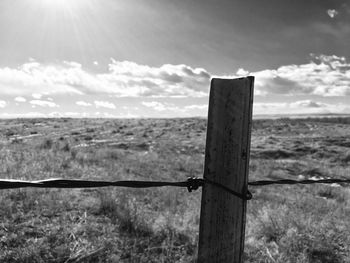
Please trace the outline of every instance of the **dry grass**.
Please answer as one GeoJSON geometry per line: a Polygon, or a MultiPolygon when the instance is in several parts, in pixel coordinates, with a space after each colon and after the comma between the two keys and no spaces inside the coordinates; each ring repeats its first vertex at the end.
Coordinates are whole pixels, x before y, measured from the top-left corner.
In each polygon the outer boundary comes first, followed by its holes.
{"type": "MultiPolygon", "coordinates": [[[[0,191],[0,262],[195,262],[197,247],[200,201],[200,191],[189,193],[184,189],[163,188],[149,189],[102,188],[98,189],[24,189],[0,191]]],[[[206,122],[200,119],[147,120],[103,120],[42,119],[38,120],[0,120],[0,177],[32,180],[56,177],[71,178],[102,179],[182,180],[189,176],[201,176],[204,157],[206,122]]],[[[248,203],[245,257],[245,262],[350,262],[350,222],[350,190],[345,186],[272,186],[250,188],[255,198],[248,203]]],[[[256,121],[254,125],[250,171],[250,180],[286,178],[325,178],[332,177],[349,178],[350,126],[343,120],[331,124],[314,120],[285,120],[275,121],[256,121]]]]}

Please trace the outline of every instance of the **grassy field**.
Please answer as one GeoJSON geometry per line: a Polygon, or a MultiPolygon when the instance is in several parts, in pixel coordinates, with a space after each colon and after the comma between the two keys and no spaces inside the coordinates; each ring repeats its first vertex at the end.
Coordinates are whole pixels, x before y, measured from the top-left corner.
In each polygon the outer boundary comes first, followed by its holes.
{"type": "MultiPolygon", "coordinates": [[[[166,187],[149,189],[104,188],[96,189],[22,189],[0,191],[0,262],[195,262],[197,250],[200,198],[200,191],[189,193],[184,189],[166,187]]],[[[116,180],[183,180],[190,176],[201,176],[203,168],[206,130],[206,119],[142,119],[138,120],[76,119],[25,119],[21,120],[0,120],[0,178],[34,180],[52,178],[70,178],[116,180]]],[[[350,262],[350,193],[348,185],[330,185],[249,187],[254,197],[248,204],[245,250],[245,262],[350,262]]],[[[249,180],[288,178],[294,179],[321,178],[350,178],[350,119],[318,119],[254,120],[249,180]]]]}

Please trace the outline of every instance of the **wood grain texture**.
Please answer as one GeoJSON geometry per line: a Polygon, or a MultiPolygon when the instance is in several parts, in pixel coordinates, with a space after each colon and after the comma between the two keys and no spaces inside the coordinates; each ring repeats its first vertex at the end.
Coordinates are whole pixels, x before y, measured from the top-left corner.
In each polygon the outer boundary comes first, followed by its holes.
{"type": "MultiPolygon", "coordinates": [[[[252,115],[252,107],[254,76],[236,79],[212,79],[210,95],[204,173],[204,177],[218,183],[222,184],[239,193],[245,193],[247,189],[252,115]]],[[[203,187],[202,196],[199,241],[198,261],[211,263],[242,262],[244,246],[246,202],[232,195],[213,185],[207,184],[203,187]]]]}

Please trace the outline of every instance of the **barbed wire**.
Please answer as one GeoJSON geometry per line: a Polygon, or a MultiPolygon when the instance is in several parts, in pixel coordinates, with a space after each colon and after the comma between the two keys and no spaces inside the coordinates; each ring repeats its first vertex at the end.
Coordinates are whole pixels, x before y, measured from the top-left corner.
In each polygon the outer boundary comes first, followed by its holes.
{"type": "Polygon", "coordinates": [[[69,179],[60,179],[53,178],[51,179],[42,180],[34,181],[27,181],[7,179],[0,179],[0,189],[11,189],[28,187],[43,188],[91,188],[113,186],[125,187],[134,188],[142,188],[159,187],[166,186],[183,187],[187,187],[189,191],[195,190],[196,186],[193,181],[189,179],[186,181],[178,182],[156,181],[138,181],[134,180],[122,181],[93,181],[89,180],[69,179]]]}
{"type": "Polygon", "coordinates": [[[203,180],[203,184],[206,183],[208,183],[215,186],[220,188],[233,195],[240,198],[240,199],[244,200],[248,200],[252,199],[253,196],[252,195],[247,188],[244,194],[239,193],[235,191],[234,191],[226,186],[223,185],[219,183],[212,181],[208,179],[201,179],[203,180]]]}
{"type": "Polygon", "coordinates": [[[339,184],[343,183],[346,184],[350,183],[350,179],[338,179],[336,178],[332,179],[328,178],[330,179],[317,179],[295,180],[289,179],[269,180],[264,180],[254,181],[248,182],[248,185],[253,186],[260,186],[273,185],[277,184],[284,185],[305,184],[335,184],[335,183],[339,184]]]}
{"type": "MultiPolygon", "coordinates": [[[[134,188],[145,188],[169,186],[178,187],[186,187],[189,192],[196,190],[206,184],[211,184],[243,200],[249,200],[253,197],[249,190],[242,194],[231,189],[226,186],[208,179],[191,177],[184,181],[175,182],[159,181],[139,181],[135,180],[121,181],[97,181],[73,179],[50,179],[34,181],[28,181],[8,179],[0,179],[0,190],[7,189],[12,189],[29,187],[40,188],[92,188],[114,186],[134,188]]],[[[248,182],[248,186],[256,186],[277,185],[275,184],[284,185],[307,184],[346,184],[350,183],[350,179],[339,179],[335,178],[333,179],[320,179],[314,180],[310,179],[302,180],[282,179],[278,180],[261,180],[248,182]]]]}

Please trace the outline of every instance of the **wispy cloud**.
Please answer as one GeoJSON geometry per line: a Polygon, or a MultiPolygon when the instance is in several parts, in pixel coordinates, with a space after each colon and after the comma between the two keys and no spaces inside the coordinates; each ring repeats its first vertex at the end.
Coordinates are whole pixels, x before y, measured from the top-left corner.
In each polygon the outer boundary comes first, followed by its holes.
{"type": "Polygon", "coordinates": [[[185,110],[203,110],[207,111],[208,109],[208,105],[206,104],[202,105],[203,104],[199,105],[191,105],[185,106],[185,110]]]}
{"type": "Polygon", "coordinates": [[[169,114],[169,116],[173,116],[175,112],[176,113],[180,116],[186,117],[191,116],[205,116],[207,113],[208,105],[198,104],[189,105],[183,106],[179,106],[175,104],[171,103],[164,103],[157,101],[151,101],[147,102],[143,101],[141,104],[144,106],[152,109],[159,112],[163,112],[165,114],[169,114]]]}
{"type": "Polygon", "coordinates": [[[323,103],[310,100],[304,100],[300,101],[297,101],[289,104],[290,107],[295,108],[301,107],[302,108],[325,108],[329,106],[328,104],[323,103]]]}
{"type": "Polygon", "coordinates": [[[164,104],[156,101],[151,101],[149,102],[142,102],[141,104],[147,107],[152,108],[157,111],[163,111],[167,110],[168,107],[164,104]]]}
{"type": "Polygon", "coordinates": [[[34,93],[33,92],[32,97],[36,99],[41,99],[43,95],[39,93],[34,93]]]}
{"type": "Polygon", "coordinates": [[[40,118],[49,117],[49,115],[47,114],[42,113],[38,112],[33,112],[19,113],[15,113],[1,112],[0,114],[0,118],[40,118]]]}
{"type": "Polygon", "coordinates": [[[14,101],[19,102],[26,102],[27,101],[24,97],[18,96],[19,97],[15,97],[14,100],[14,101]]]}
{"type": "Polygon", "coordinates": [[[338,15],[338,11],[334,9],[329,9],[328,8],[327,13],[329,16],[329,17],[333,18],[338,15]]]}
{"type": "Polygon", "coordinates": [[[115,104],[112,103],[107,101],[94,101],[94,103],[96,107],[97,108],[101,108],[116,109],[116,108],[115,104]]]}
{"type": "Polygon", "coordinates": [[[92,104],[84,101],[77,101],[76,104],[80,106],[87,107],[92,106],[92,104]]]}
{"type": "Polygon", "coordinates": [[[4,108],[7,104],[7,102],[2,100],[0,100],[0,108],[4,108]]]}
{"type": "Polygon", "coordinates": [[[51,107],[49,108],[58,107],[60,106],[55,103],[50,101],[38,100],[31,100],[29,103],[35,106],[46,107],[51,107]]]}
{"type": "Polygon", "coordinates": [[[58,118],[62,117],[83,118],[135,118],[139,117],[139,115],[133,114],[130,113],[121,115],[108,113],[109,112],[61,112],[56,111],[52,112],[48,112],[46,113],[40,112],[36,112],[18,113],[0,112],[0,118],[58,118]]]}

